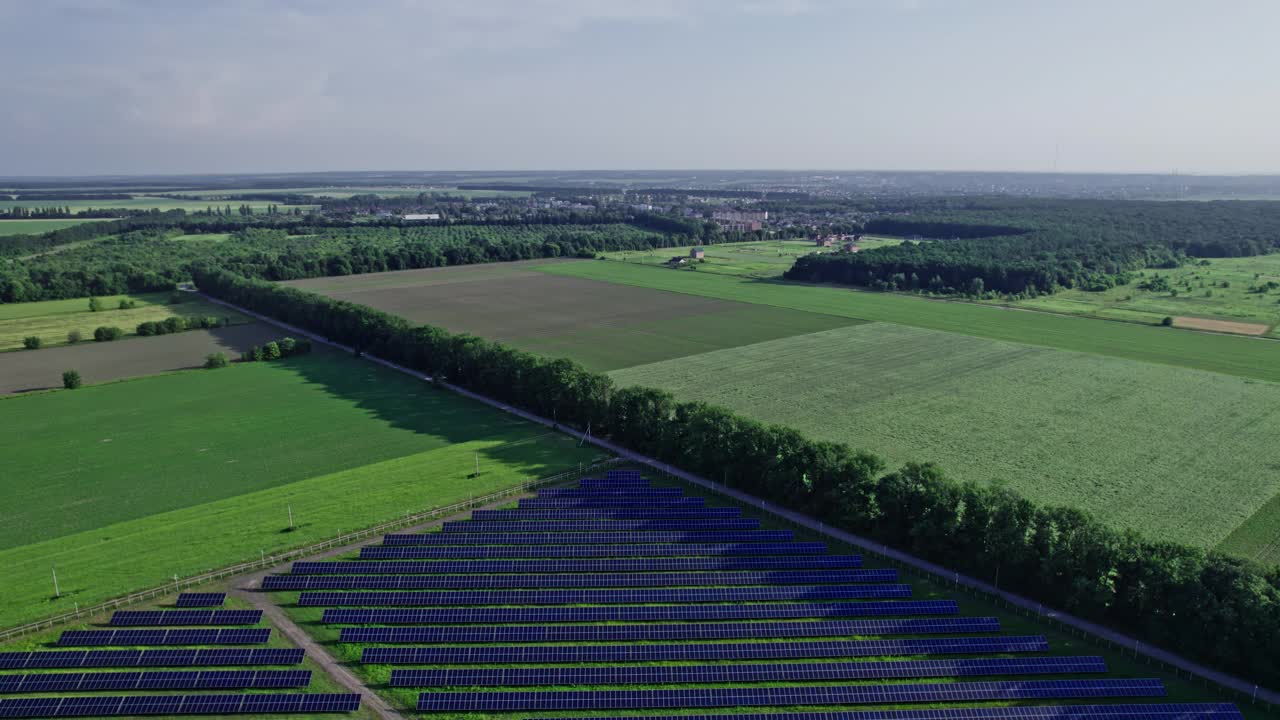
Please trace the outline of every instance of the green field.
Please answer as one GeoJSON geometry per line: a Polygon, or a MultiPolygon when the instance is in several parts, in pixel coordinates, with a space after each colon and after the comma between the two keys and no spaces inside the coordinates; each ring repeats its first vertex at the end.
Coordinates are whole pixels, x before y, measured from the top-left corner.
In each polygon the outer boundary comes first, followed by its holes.
{"type": "MultiPolygon", "coordinates": [[[[703,247],[705,255],[704,260],[677,269],[682,272],[705,272],[733,276],[759,278],[779,278],[794,262],[796,258],[807,254],[837,252],[839,248],[819,248],[811,240],[790,239],[784,240],[661,248],[643,252],[629,251],[602,253],[604,257],[633,264],[664,266],[671,257],[688,255],[692,247],[703,247]]],[[[864,249],[900,244],[903,240],[891,238],[866,237],[858,243],[864,249]]]]}
{"type": "MultiPolygon", "coordinates": [[[[267,207],[276,203],[258,200],[241,201],[232,199],[219,201],[183,200],[143,195],[135,195],[129,199],[105,200],[36,200],[30,201],[0,200],[0,210],[16,207],[33,208],[54,206],[59,207],[70,207],[72,214],[92,209],[114,209],[118,208],[140,210],[157,209],[162,211],[180,209],[188,211],[202,211],[210,207],[225,206],[231,203],[234,212],[240,205],[247,204],[256,212],[264,212],[267,207]]],[[[279,209],[286,210],[299,206],[305,210],[314,209],[317,205],[279,205],[279,209]]]]}
{"type": "Polygon", "coordinates": [[[40,219],[20,220],[0,220],[0,238],[13,235],[32,235],[41,234],[82,224],[92,220],[40,219]]]}
{"type": "Polygon", "coordinates": [[[88,309],[89,300],[85,298],[0,305],[0,351],[21,349],[24,337],[32,336],[41,337],[44,346],[66,345],[69,330],[80,330],[84,341],[92,341],[94,328],[104,326],[120,327],[129,335],[135,334],[137,325],[143,322],[163,320],[172,316],[230,318],[232,325],[248,322],[248,318],[224,307],[211,304],[193,295],[182,294],[184,302],[168,305],[169,293],[141,293],[100,298],[105,309],[93,312],[88,309]],[[137,307],[124,310],[119,309],[120,300],[133,301],[137,307]]]}
{"type": "Polygon", "coordinates": [[[431,507],[444,505],[573,467],[596,454],[575,441],[387,370],[333,352],[321,352],[284,362],[240,365],[217,371],[196,371],[0,400],[0,426],[6,428],[5,482],[0,487],[0,565],[5,568],[5,596],[0,602],[0,627],[18,624],[184,576],[246,560],[431,507]],[[52,601],[49,573],[56,563],[64,598],[52,601]],[[290,505],[298,528],[286,532],[290,505]],[[482,474],[471,478],[478,458],[482,474]]]}
{"type": "Polygon", "coordinates": [[[874,323],[766,342],[612,372],[619,384],[668,388],[679,398],[704,400],[768,422],[794,427],[812,436],[874,451],[895,466],[908,461],[935,461],[958,479],[1006,485],[1039,502],[1084,508],[1114,527],[1139,529],[1151,537],[1214,548],[1257,514],[1259,526],[1270,530],[1231,549],[1264,561],[1280,561],[1280,516],[1266,507],[1280,492],[1280,446],[1270,441],[1280,432],[1280,386],[1218,374],[987,340],[884,323],[874,323]]]}
{"type": "Polygon", "coordinates": [[[538,272],[690,294],[705,297],[774,306],[857,319],[886,322],[1005,341],[1028,344],[1204,370],[1280,382],[1280,344],[1270,340],[1186,331],[1006,309],[959,302],[938,301],[903,295],[733,277],[697,272],[682,272],[611,261],[596,260],[557,264],[536,268],[538,272]]]}

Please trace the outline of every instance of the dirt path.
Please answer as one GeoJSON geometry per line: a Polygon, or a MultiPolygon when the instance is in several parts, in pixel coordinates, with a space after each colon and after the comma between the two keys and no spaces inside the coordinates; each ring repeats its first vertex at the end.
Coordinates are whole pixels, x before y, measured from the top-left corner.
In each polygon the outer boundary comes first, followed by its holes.
{"type": "MultiPolygon", "coordinates": [[[[336,682],[348,691],[362,695],[362,706],[370,709],[383,720],[405,720],[401,713],[375,692],[302,629],[272,600],[271,596],[258,590],[264,577],[269,574],[287,572],[293,560],[274,567],[237,578],[228,592],[261,610],[269,621],[294,644],[306,652],[306,656],[314,661],[336,682]]],[[[334,548],[298,561],[315,561],[333,558],[379,542],[377,536],[345,546],[334,548]]],[[[421,532],[438,528],[443,522],[468,518],[471,510],[452,516],[434,520],[398,531],[406,533],[421,532]]],[[[498,509],[520,499],[533,496],[527,494],[513,496],[477,509],[498,509]]]]}

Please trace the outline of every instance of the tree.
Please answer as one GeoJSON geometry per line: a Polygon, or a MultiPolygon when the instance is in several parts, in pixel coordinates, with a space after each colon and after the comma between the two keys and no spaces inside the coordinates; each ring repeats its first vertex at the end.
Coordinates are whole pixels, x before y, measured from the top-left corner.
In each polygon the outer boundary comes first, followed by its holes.
{"type": "Polygon", "coordinates": [[[94,330],[94,340],[100,342],[114,341],[122,337],[124,333],[122,329],[112,326],[100,326],[94,330]]]}
{"type": "Polygon", "coordinates": [[[73,344],[79,343],[83,338],[81,331],[77,329],[72,329],[67,334],[67,339],[68,343],[73,344]]]}
{"type": "Polygon", "coordinates": [[[262,355],[264,360],[277,360],[282,357],[280,345],[276,341],[272,341],[265,344],[262,348],[262,355]]]}
{"type": "Polygon", "coordinates": [[[33,350],[41,348],[42,343],[41,338],[34,336],[29,336],[24,338],[23,343],[24,348],[33,350]]]}
{"type": "Polygon", "coordinates": [[[104,306],[101,300],[96,297],[90,297],[89,302],[89,308],[91,312],[97,312],[103,310],[104,306]]]}
{"type": "Polygon", "coordinates": [[[119,302],[118,308],[122,310],[132,309],[136,307],[136,302],[132,300],[126,299],[121,299],[119,302]]]}
{"type": "Polygon", "coordinates": [[[228,363],[227,357],[221,351],[207,355],[204,365],[204,368],[209,369],[215,369],[227,367],[228,363]]]}
{"type": "Polygon", "coordinates": [[[63,372],[62,375],[63,385],[65,389],[76,389],[82,386],[82,380],[78,371],[71,369],[63,372]]]}
{"type": "Polygon", "coordinates": [[[1174,318],[1170,316],[1167,316],[1162,319],[1161,324],[1164,326],[1169,327],[1173,326],[1174,322],[1174,318]]]}

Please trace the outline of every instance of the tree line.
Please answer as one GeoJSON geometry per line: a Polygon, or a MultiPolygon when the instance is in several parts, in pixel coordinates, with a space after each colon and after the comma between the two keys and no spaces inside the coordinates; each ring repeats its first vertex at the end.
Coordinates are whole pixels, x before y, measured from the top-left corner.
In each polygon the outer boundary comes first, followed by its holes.
{"type": "Polygon", "coordinates": [[[591,372],[571,360],[545,358],[484,339],[419,325],[371,308],[249,278],[210,266],[195,268],[196,283],[205,292],[509,404],[612,439],[632,449],[960,571],[996,581],[1000,587],[1032,597],[1082,617],[1123,629],[1145,641],[1261,682],[1280,677],[1280,567],[1268,568],[1217,553],[1112,530],[1078,509],[1040,506],[1010,490],[950,480],[933,464],[910,464],[888,473],[881,458],[843,444],[811,440],[791,428],[764,424],[700,402],[679,402],[668,392],[644,387],[616,388],[608,375],[591,372]]]}

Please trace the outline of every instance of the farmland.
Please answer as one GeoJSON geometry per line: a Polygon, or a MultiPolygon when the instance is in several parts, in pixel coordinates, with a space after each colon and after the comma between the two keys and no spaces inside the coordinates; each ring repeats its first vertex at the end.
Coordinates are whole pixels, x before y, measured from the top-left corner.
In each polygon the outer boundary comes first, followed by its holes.
{"type": "MultiPolygon", "coordinates": [[[[417,510],[446,504],[575,466],[595,455],[570,439],[386,370],[329,351],[275,363],[252,363],[214,371],[195,371],[0,400],[0,424],[7,429],[4,496],[0,506],[0,562],[6,569],[6,601],[0,605],[0,627],[17,624],[165,581],[311,542],[417,510]],[[48,572],[55,562],[63,590],[62,600],[50,600],[48,572]],[[298,527],[287,533],[289,506],[298,527]],[[478,460],[482,474],[471,478],[478,460]]],[[[179,335],[117,343],[122,348],[184,336],[179,335]]]]}
{"type": "Polygon", "coordinates": [[[81,220],[51,219],[39,219],[31,220],[19,219],[17,220],[0,220],[0,238],[13,235],[40,234],[81,224],[87,221],[81,220]]]}
{"type": "Polygon", "coordinates": [[[88,299],[79,299],[0,305],[0,351],[21,348],[24,337],[33,336],[41,338],[44,347],[67,344],[69,331],[78,331],[86,341],[92,340],[94,328],[105,326],[119,327],[128,335],[134,335],[137,325],[144,322],[161,321],[170,317],[185,317],[189,318],[212,317],[225,318],[230,325],[249,321],[241,314],[204,301],[195,296],[181,294],[182,303],[169,304],[170,293],[142,293],[98,298],[103,309],[91,312],[88,299]],[[119,309],[122,302],[134,304],[130,309],[119,309]]]}
{"type": "MultiPolygon", "coordinates": [[[[248,205],[257,213],[265,212],[268,206],[278,204],[267,201],[252,200],[246,201],[233,200],[227,201],[182,200],[144,195],[135,195],[128,199],[70,200],[0,200],[0,209],[7,209],[16,207],[35,208],[50,206],[69,208],[74,215],[88,210],[117,209],[142,210],[184,210],[189,212],[203,211],[212,206],[224,206],[229,202],[235,206],[248,205]]],[[[298,207],[309,210],[315,207],[311,205],[278,205],[281,210],[288,210],[298,207]]]]}
{"type": "Polygon", "coordinates": [[[570,356],[593,369],[607,370],[854,324],[859,320],[781,308],[772,308],[544,274],[532,270],[561,265],[537,261],[398,272],[296,281],[292,285],[403,316],[415,322],[429,322],[456,332],[466,332],[506,342],[527,350],[553,356],[570,356]]]}
{"type": "MultiPolygon", "coordinates": [[[[604,257],[629,263],[662,267],[671,257],[688,256],[693,247],[703,247],[705,254],[704,261],[680,269],[689,272],[703,272],[734,276],[768,279],[780,278],[783,272],[789,268],[796,258],[816,251],[833,252],[830,248],[817,248],[812,241],[803,239],[732,243],[664,248],[641,252],[631,251],[604,253],[604,257]]],[[[858,245],[865,249],[901,244],[901,239],[874,237],[864,237],[858,245]]]]}

